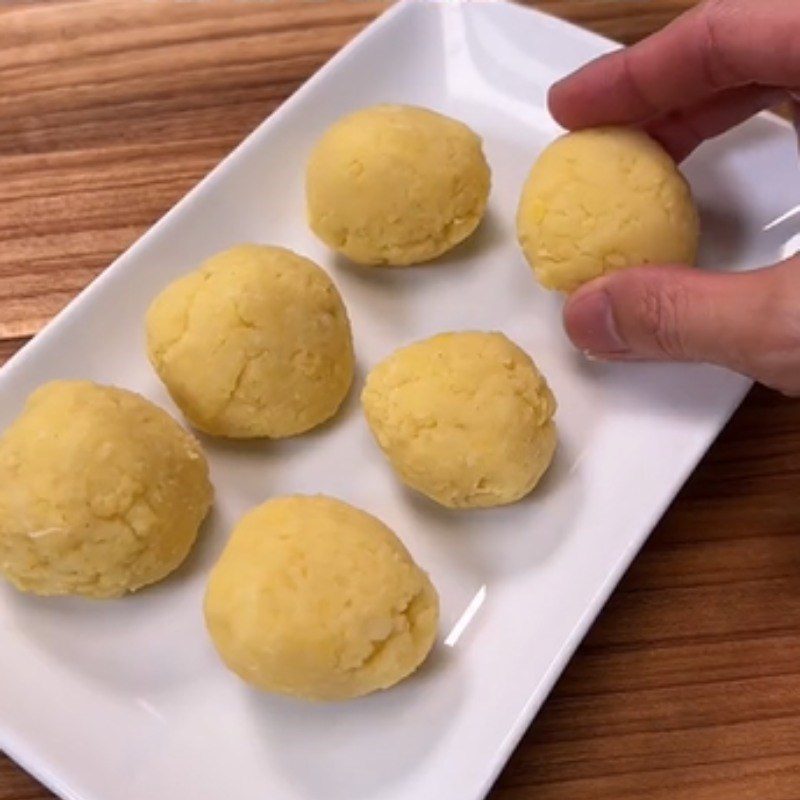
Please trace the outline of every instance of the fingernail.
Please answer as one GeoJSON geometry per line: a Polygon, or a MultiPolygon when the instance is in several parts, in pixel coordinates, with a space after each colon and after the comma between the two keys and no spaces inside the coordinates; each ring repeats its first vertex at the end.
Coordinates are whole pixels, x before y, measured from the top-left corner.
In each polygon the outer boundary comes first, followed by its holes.
{"type": "Polygon", "coordinates": [[[609,295],[603,288],[580,293],[569,301],[564,313],[567,330],[574,344],[587,355],[595,359],[605,360],[626,355],[629,349],[619,333],[614,317],[609,295]]]}

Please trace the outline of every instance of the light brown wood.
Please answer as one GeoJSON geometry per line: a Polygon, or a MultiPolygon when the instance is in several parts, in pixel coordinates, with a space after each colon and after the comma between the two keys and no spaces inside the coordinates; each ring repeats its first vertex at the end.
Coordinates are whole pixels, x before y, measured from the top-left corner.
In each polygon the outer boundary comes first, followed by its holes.
{"type": "MultiPolygon", "coordinates": [[[[760,389],[754,391],[666,516],[607,607],[498,782],[492,800],[798,800],[800,796],[800,405],[760,389]]],[[[383,2],[142,2],[138,0],[0,3],[0,359],[6,358],[167,209],[241,139],[383,7],[383,2]]],[[[533,4],[627,43],[663,26],[693,0],[549,0],[533,4]]],[[[0,800],[43,800],[51,795],[0,755],[0,800]]]]}

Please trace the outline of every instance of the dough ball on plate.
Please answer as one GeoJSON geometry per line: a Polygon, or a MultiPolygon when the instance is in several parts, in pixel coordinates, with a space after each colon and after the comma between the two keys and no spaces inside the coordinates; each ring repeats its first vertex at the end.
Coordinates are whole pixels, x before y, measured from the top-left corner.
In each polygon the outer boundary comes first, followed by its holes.
{"type": "Polygon", "coordinates": [[[315,700],[347,699],[390,687],[413,672],[426,657],[434,642],[438,617],[438,597],[426,574],[418,568],[396,535],[376,518],[343,502],[323,496],[293,496],[271,500],[247,514],[236,527],[210,579],[205,600],[205,618],[213,642],[226,665],[248,683],[260,689],[315,700]]]}
{"type": "Polygon", "coordinates": [[[570,292],[585,282],[611,271],[646,264],[695,264],[699,235],[699,219],[689,186],[673,160],[659,144],[642,132],[626,128],[597,128],[566,134],[547,147],[534,165],[523,190],[517,217],[518,237],[526,258],[540,283],[547,288],[570,292]]]}
{"type": "Polygon", "coordinates": [[[114,598],[160,580],[179,567],[189,552],[213,499],[206,460],[196,440],[165,412],[141,396],[125,390],[79,381],[58,381],[44,385],[31,395],[23,412],[0,439],[0,571],[19,589],[41,595],[80,595],[97,598],[114,598]]]}
{"type": "Polygon", "coordinates": [[[242,244],[208,259],[200,268],[169,285],[151,304],[146,321],[149,359],[178,406],[195,427],[207,433],[232,438],[270,437],[279,438],[303,433],[333,417],[346,395],[353,379],[354,357],[350,326],[343,301],[328,275],[313,262],[283,248],[242,244]]]}
{"type": "Polygon", "coordinates": [[[552,420],[556,406],[553,395],[528,354],[501,333],[465,332],[441,334],[398,350],[371,371],[362,394],[363,407],[373,435],[404,483],[449,508],[491,507],[516,502],[532,490],[550,465],[556,446],[556,429],[552,420]]]}
{"type": "Polygon", "coordinates": [[[309,224],[320,240],[359,264],[401,266],[432,260],[467,238],[477,228],[486,208],[490,186],[490,171],[482,150],[481,139],[463,123],[426,109],[400,105],[380,105],[360,110],[336,122],[323,136],[312,152],[307,170],[306,187],[309,224]]]}

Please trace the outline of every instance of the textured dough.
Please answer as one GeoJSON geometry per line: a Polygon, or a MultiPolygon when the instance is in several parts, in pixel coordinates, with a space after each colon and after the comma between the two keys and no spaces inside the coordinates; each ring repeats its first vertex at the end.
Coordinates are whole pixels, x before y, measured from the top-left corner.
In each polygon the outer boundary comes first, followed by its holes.
{"type": "Polygon", "coordinates": [[[658,143],[642,132],[626,128],[598,128],[567,134],[545,149],[531,171],[524,188],[517,215],[518,238],[527,259],[540,283],[547,288],[569,292],[589,280],[614,270],[647,264],[695,264],[699,234],[699,219],[689,186],[672,159],[658,143]]]}
{"type": "Polygon", "coordinates": [[[531,491],[549,466],[556,447],[556,429],[552,420],[556,406],[553,395],[528,354],[501,333],[464,332],[441,334],[399,350],[374,368],[368,377],[362,395],[364,411],[373,434],[399,476],[408,485],[449,508],[487,507],[513,503],[531,491]]]}
{"type": "Polygon", "coordinates": [[[315,700],[345,699],[388,688],[413,672],[427,656],[435,638],[438,616],[438,597],[426,574],[418,568],[396,535],[376,518],[340,501],[322,496],[295,496],[271,500],[247,514],[238,524],[210,578],[205,601],[206,624],[223,662],[244,680],[260,689],[315,700]]]}
{"type": "Polygon", "coordinates": [[[44,385],[31,395],[23,412],[0,439],[0,570],[18,589],[42,595],[80,595],[98,598],[118,597],[164,578],[181,564],[189,552],[213,498],[206,461],[197,442],[164,411],[133,392],[79,381],[58,381],[44,385]]]}
{"type": "Polygon", "coordinates": [[[210,258],[196,271],[173,282],[151,303],[146,322],[149,359],[178,406],[195,427],[207,433],[233,438],[269,437],[280,438],[302,433],[333,417],[346,395],[353,379],[354,359],[350,327],[343,301],[328,275],[313,262],[283,248],[242,244],[210,258]]]}
{"type": "Polygon", "coordinates": [[[463,123],[426,109],[399,105],[382,105],[364,109],[341,119],[326,132],[313,151],[308,166],[306,183],[309,226],[326,243],[358,264],[406,266],[433,259],[468,237],[477,227],[485,211],[490,187],[490,172],[478,136],[463,123]]]}

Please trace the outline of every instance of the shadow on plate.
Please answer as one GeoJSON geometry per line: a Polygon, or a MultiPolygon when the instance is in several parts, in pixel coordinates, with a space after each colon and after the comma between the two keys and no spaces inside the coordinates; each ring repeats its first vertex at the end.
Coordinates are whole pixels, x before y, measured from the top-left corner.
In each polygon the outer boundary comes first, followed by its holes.
{"type": "Polygon", "coordinates": [[[271,462],[280,461],[296,456],[300,456],[319,447],[321,438],[329,435],[340,427],[354,414],[359,413],[360,395],[367,372],[357,360],[355,367],[353,381],[347,395],[338,410],[332,417],[320,425],[302,434],[280,439],[257,438],[253,439],[233,439],[208,435],[196,430],[192,430],[201,443],[204,451],[213,456],[223,456],[246,460],[252,466],[254,462],[263,467],[271,462]]]}
{"type": "Polygon", "coordinates": [[[432,266],[459,266],[471,261],[478,265],[480,260],[495,248],[507,243],[508,239],[516,234],[512,230],[508,230],[504,219],[490,205],[487,209],[484,217],[477,229],[465,240],[451,250],[428,263],[432,266]]]}
{"type": "Polygon", "coordinates": [[[471,266],[477,266],[477,259],[484,256],[494,248],[506,242],[509,232],[505,230],[500,217],[490,206],[486,211],[483,220],[472,234],[453,248],[434,259],[405,266],[374,266],[357,264],[338,252],[333,255],[335,267],[366,282],[372,282],[381,286],[395,286],[396,282],[409,280],[409,272],[418,277],[430,272],[436,272],[438,268],[456,267],[463,268],[466,263],[473,262],[471,266]]]}
{"type": "Polygon", "coordinates": [[[443,331],[486,326],[480,320],[485,317],[491,302],[491,297],[484,297],[483,314],[478,313],[475,322],[467,324],[440,323],[442,308],[458,308],[462,290],[469,295],[476,282],[499,286],[503,275],[493,275],[497,270],[496,256],[505,240],[505,232],[496,212],[490,211],[474,234],[451,251],[432,261],[410,267],[380,267],[356,265],[337,253],[330,256],[334,266],[331,271],[345,298],[352,321],[357,349],[371,362],[387,354],[386,342],[392,343],[392,349],[443,331]],[[364,331],[372,331],[369,340],[364,340],[364,331]],[[381,343],[377,352],[371,349],[381,343]]]}
{"type": "MultiPolygon", "coordinates": [[[[723,209],[703,203],[699,208],[701,220],[701,247],[698,261],[702,267],[710,269],[726,269],[740,258],[743,246],[751,238],[743,222],[744,214],[731,209],[723,209]]],[[[720,191],[724,191],[721,185],[720,191]]]]}
{"type": "Polygon", "coordinates": [[[389,690],[344,703],[317,704],[250,691],[254,735],[261,740],[272,765],[296,788],[298,796],[314,800],[357,800],[382,796],[388,786],[401,786],[406,776],[418,770],[423,762],[434,757],[437,742],[443,739],[456,718],[464,688],[452,651],[438,644],[416,675],[389,690]]]}
{"type": "Polygon", "coordinates": [[[111,689],[129,695],[133,692],[160,693],[188,683],[203,674],[207,651],[201,609],[205,576],[223,548],[225,539],[213,509],[201,531],[195,548],[181,567],[164,581],[122,598],[111,600],[95,600],[73,597],[44,598],[20,593],[8,587],[2,587],[3,600],[12,613],[15,624],[46,656],[85,679],[90,678],[111,689]]]}
{"type": "Polygon", "coordinates": [[[453,561],[483,581],[509,574],[529,571],[548,560],[562,545],[570,531],[575,530],[575,518],[581,506],[581,486],[579,473],[573,469],[578,457],[568,442],[561,441],[552,464],[534,491],[517,503],[497,508],[453,510],[442,507],[410,488],[403,487],[408,503],[420,521],[420,527],[447,547],[453,561]]]}

